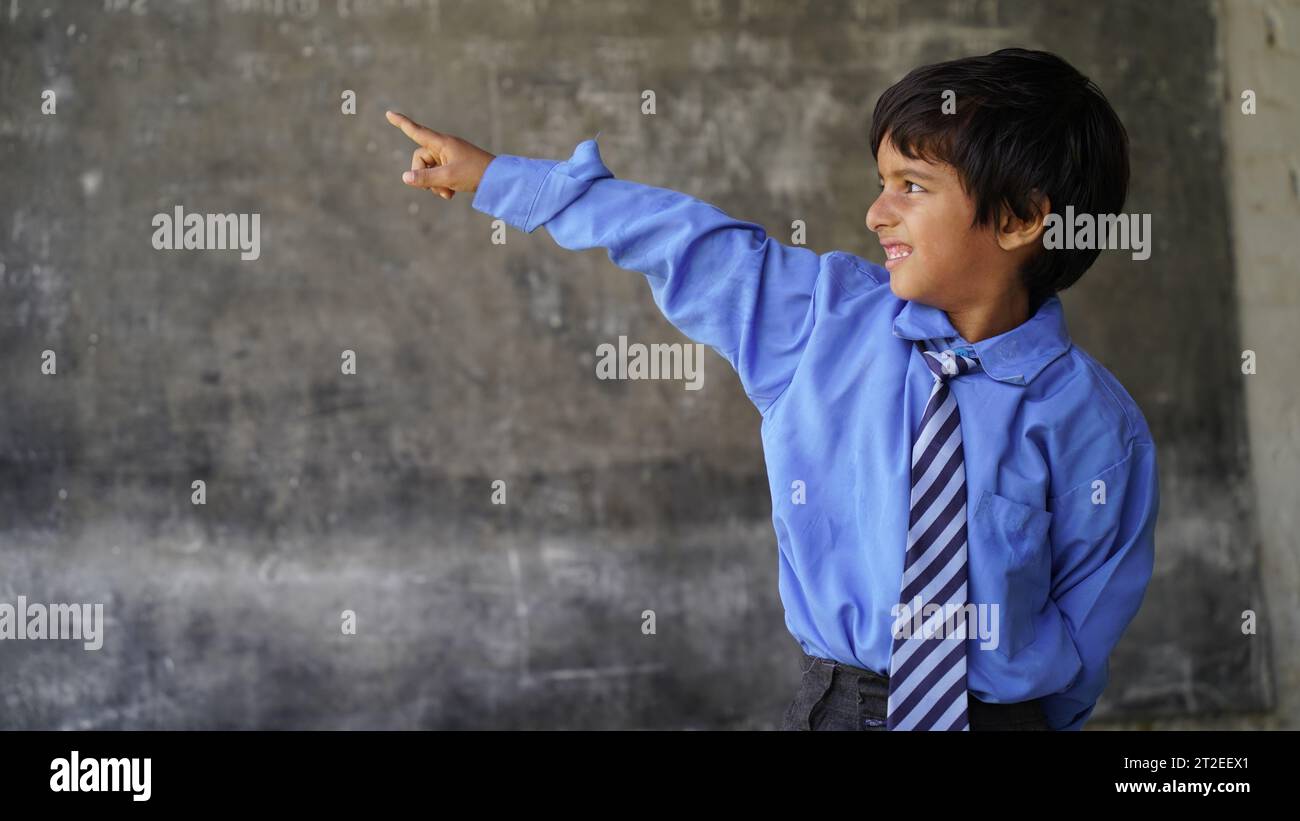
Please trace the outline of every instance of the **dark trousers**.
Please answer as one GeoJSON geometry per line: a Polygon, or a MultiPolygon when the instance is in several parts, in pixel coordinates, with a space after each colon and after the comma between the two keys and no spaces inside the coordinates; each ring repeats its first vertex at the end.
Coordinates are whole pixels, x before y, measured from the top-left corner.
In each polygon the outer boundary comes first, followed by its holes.
{"type": "MultiPolygon", "coordinates": [[[[886,730],[888,679],[871,671],[832,660],[811,656],[801,651],[803,675],[795,698],[787,708],[781,726],[781,730],[886,730]]],[[[971,731],[994,730],[1049,730],[1039,700],[1002,704],[984,702],[968,694],[967,713],[971,731]]]]}

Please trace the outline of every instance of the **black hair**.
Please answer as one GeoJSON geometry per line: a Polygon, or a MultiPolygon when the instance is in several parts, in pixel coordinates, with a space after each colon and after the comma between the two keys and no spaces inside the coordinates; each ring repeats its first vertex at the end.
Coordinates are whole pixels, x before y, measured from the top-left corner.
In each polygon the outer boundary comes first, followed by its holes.
{"type": "MultiPolygon", "coordinates": [[[[1063,214],[1067,205],[1073,205],[1076,213],[1119,214],[1125,201],[1129,178],[1128,136],[1124,126],[1097,85],[1057,55],[1011,47],[983,55],[918,67],[884,92],[875,105],[870,132],[872,155],[876,156],[885,135],[903,156],[952,165],[975,206],[975,226],[995,224],[1006,210],[1025,220],[1032,215],[1035,191],[1047,195],[1052,213],[1063,214]]],[[[1045,299],[1075,283],[1097,258],[1099,249],[1040,249],[1019,272],[1029,293],[1031,316],[1045,299]]]]}

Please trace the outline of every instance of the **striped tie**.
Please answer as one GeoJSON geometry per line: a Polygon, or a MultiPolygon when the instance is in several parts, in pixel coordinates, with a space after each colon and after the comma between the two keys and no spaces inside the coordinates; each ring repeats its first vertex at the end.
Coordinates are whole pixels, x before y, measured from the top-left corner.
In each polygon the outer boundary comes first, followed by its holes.
{"type": "Polygon", "coordinates": [[[935,348],[916,343],[935,378],[912,451],[910,517],[900,603],[904,608],[895,620],[888,681],[887,724],[888,730],[968,730],[966,657],[967,551],[966,483],[959,410],[947,380],[977,370],[979,363],[972,348],[948,349],[951,338],[935,348]],[[924,621],[919,633],[912,630],[917,612],[924,621]],[[930,604],[939,605],[942,610],[931,610],[930,604]]]}

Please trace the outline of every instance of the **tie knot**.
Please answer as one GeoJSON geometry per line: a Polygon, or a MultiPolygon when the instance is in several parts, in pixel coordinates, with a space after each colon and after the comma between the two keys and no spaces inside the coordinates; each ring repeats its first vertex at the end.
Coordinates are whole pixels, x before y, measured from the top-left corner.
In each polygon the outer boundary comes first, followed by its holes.
{"type": "Polygon", "coordinates": [[[938,382],[945,382],[954,377],[975,371],[979,368],[979,360],[974,349],[968,346],[960,346],[954,349],[950,348],[936,351],[921,349],[924,358],[938,382]]]}

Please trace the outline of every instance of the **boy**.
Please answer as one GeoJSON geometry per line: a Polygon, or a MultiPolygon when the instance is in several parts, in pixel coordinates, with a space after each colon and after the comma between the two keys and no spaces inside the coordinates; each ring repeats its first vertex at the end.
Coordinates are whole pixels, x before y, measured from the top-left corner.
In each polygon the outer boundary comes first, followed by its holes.
{"type": "Polygon", "coordinates": [[[450,197],[477,190],[472,206],[529,233],[543,225],[565,249],[606,248],[615,265],[644,273],[659,309],[687,337],[714,347],[733,367],[760,414],[779,552],[779,588],[789,629],[804,651],[804,679],[783,726],[801,729],[1082,729],[1107,683],[1109,654],[1136,613],[1152,573],[1158,494],[1154,444],[1141,411],[1113,376],[1068,339],[1057,292],[1076,282],[1099,252],[1043,243],[1048,214],[1119,214],[1129,175],[1126,131],[1097,87],[1062,59],[1043,52],[1008,50],[918,68],[881,95],[870,130],[882,189],[865,217],[887,254],[885,268],[841,251],[823,254],[774,242],[762,229],[681,193],[614,178],[601,161],[595,139],[581,142],[567,162],[494,155],[390,112],[389,119],[419,144],[405,181],[450,197]]]}

